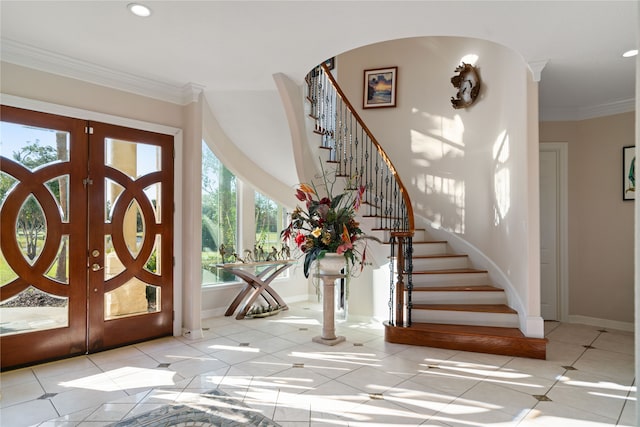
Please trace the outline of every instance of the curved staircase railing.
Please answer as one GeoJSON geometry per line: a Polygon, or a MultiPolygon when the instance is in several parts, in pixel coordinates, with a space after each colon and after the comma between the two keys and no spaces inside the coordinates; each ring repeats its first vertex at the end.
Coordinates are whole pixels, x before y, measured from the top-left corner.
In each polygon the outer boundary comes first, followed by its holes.
{"type": "Polygon", "coordinates": [[[329,162],[335,165],[337,176],[356,177],[366,189],[366,200],[363,204],[368,211],[362,216],[376,219],[376,229],[388,232],[391,251],[390,276],[389,324],[397,326],[411,325],[412,261],[412,237],[414,233],[414,214],[408,193],[390,159],[345,95],[326,65],[322,63],[307,75],[306,80],[308,90],[307,98],[311,106],[310,115],[315,121],[315,133],[320,134],[322,139],[321,148],[329,150],[329,162]]]}

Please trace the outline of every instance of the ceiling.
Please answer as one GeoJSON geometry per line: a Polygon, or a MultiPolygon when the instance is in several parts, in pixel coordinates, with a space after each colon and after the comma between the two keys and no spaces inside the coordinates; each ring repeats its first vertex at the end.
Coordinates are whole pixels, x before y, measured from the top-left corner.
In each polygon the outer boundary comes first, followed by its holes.
{"type": "MultiPolygon", "coordinates": [[[[192,88],[203,88],[207,100],[225,132],[235,144],[257,163],[291,151],[290,138],[273,78],[273,73],[283,73],[300,83],[309,69],[325,59],[358,47],[391,39],[425,36],[464,36],[494,41],[517,51],[537,74],[542,69],[540,83],[540,115],[543,120],[574,120],[634,110],[635,106],[635,70],[637,59],[621,57],[624,51],[637,47],[638,3],[634,1],[223,1],[141,1],[153,10],[149,18],[132,16],[123,1],[4,1],[0,3],[1,57],[4,61],[65,75],[174,102],[185,103],[192,88]],[[255,126],[246,126],[247,113],[254,117],[255,126]]],[[[286,184],[296,182],[294,171],[279,169],[271,172],[286,184]]]]}

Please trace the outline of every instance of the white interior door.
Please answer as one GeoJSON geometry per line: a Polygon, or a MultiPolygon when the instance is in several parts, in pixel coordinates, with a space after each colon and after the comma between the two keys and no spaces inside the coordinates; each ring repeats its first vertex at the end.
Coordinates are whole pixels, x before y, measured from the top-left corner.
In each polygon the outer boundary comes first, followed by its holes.
{"type": "Polygon", "coordinates": [[[547,320],[554,320],[567,321],[569,309],[568,274],[568,145],[565,141],[558,143],[540,143],[540,211],[541,247],[541,316],[547,320]]]}
{"type": "Polygon", "coordinates": [[[548,151],[541,150],[540,155],[540,227],[541,235],[540,239],[541,283],[541,315],[546,320],[559,320],[558,306],[559,294],[559,264],[558,260],[559,250],[558,232],[559,226],[559,174],[558,170],[559,162],[559,154],[556,150],[548,151]]]}

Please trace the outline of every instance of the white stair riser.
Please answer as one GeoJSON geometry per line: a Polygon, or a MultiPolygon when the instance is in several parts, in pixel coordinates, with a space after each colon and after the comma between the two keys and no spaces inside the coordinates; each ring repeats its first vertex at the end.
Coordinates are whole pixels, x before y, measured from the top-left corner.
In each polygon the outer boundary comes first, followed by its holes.
{"type": "Polygon", "coordinates": [[[424,255],[442,255],[447,253],[447,242],[434,242],[432,243],[425,243],[413,244],[413,257],[424,255]]]}
{"type": "Polygon", "coordinates": [[[517,314],[503,313],[494,313],[474,312],[439,310],[420,310],[414,309],[412,313],[412,322],[431,323],[454,324],[480,326],[507,327],[519,328],[519,323],[517,314]]]}
{"type": "Polygon", "coordinates": [[[422,229],[419,229],[414,231],[413,242],[417,242],[422,241],[429,240],[426,230],[422,229]]]}
{"type": "MultiPolygon", "coordinates": [[[[490,281],[487,272],[479,272],[477,273],[449,273],[445,274],[441,273],[429,274],[416,274],[412,275],[413,286],[454,286],[477,285],[489,285],[490,281]]],[[[407,281],[406,276],[405,278],[405,284],[407,281]]]]}
{"type": "Polygon", "coordinates": [[[426,292],[414,291],[412,294],[412,302],[415,304],[503,304],[507,305],[507,299],[504,292],[494,291],[448,291],[426,292]]]}
{"type": "Polygon", "coordinates": [[[461,257],[457,256],[453,257],[418,258],[413,257],[413,271],[449,270],[452,269],[464,269],[469,267],[469,262],[468,257],[463,256],[461,257]]]}
{"type": "MultiPolygon", "coordinates": [[[[413,253],[413,257],[422,256],[447,255],[447,244],[444,242],[435,242],[433,243],[422,243],[413,245],[414,252],[413,253]]],[[[390,244],[384,244],[390,254],[390,244]]],[[[382,240],[382,239],[377,233],[376,236],[382,240]]]]}

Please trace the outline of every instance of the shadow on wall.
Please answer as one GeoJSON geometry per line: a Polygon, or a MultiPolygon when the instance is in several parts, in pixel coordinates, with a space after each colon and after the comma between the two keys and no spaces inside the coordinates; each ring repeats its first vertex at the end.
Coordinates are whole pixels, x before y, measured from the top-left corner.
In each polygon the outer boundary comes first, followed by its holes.
{"type": "Polygon", "coordinates": [[[415,198],[414,203],[416,210],[434,225],[459,234],[465,234],[465,203],[466,189],[464,179],[453,171],[460,170],[460,163],[465,162],[465,147],[463,139],[464,127],[461,118],[456,114],[452,119],[413,109],[414,123],[420,126],[414,126],[410,131],[410,143],[412,158],[412,163],[416,166],[415,170],[425,171],[421,174],[413,174],[411,183],[420,196],[415,198]]]}
{"type": "MultiPolygon", "coordinates": [[[[449,118],[418,111],[414,109],[414,114],[418,116],[416,121],[423,129],[419,130],[414,127],[410,132],[410,141],[412,160],[417,169],[425,173],[413,175],[411,183],[419,195],[415,201],[415,209],[434,225],[458,234],[465,234],[466,204],[469,188],[473,188],[473,184],[468,184],[466,175],[462,173],[470,168],[479,167],[478,162],[486,162],[482,153],[467,153],[464,137],[464,125],[459,115],[449,118]]],[[[491,183],[493,198],[494,225],[499,226],[508,215],[511,205],[511,179],[508,164],[510,157],[510,141],[506,129],[497,136],[492,148],[492,160],[493,182],[491,183]]]]}

